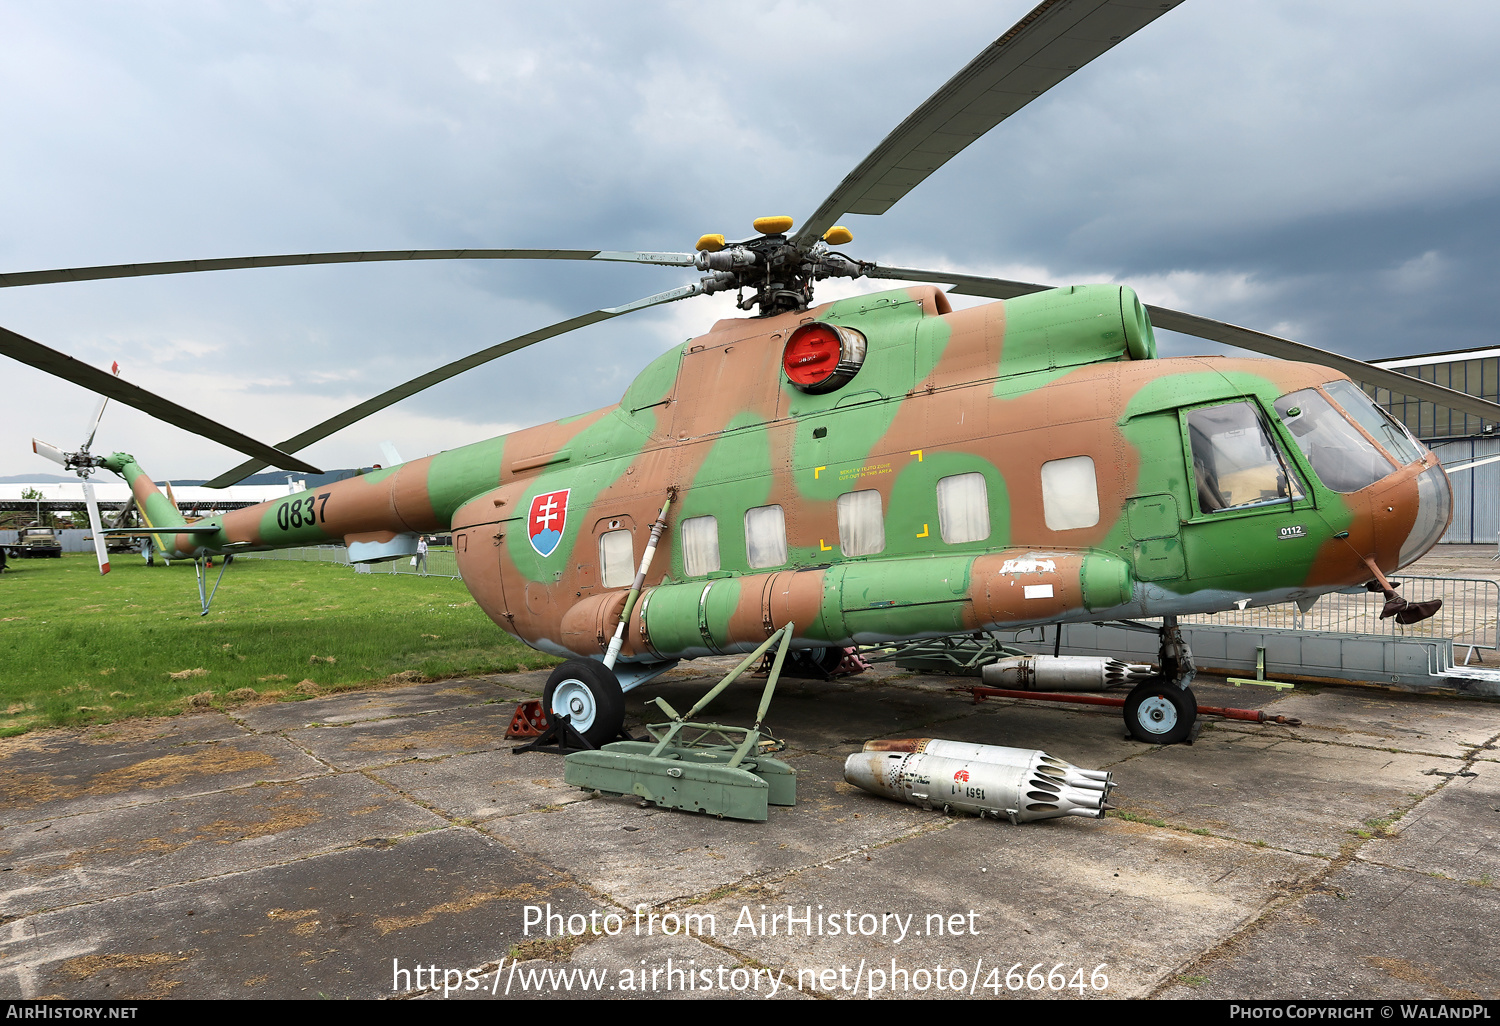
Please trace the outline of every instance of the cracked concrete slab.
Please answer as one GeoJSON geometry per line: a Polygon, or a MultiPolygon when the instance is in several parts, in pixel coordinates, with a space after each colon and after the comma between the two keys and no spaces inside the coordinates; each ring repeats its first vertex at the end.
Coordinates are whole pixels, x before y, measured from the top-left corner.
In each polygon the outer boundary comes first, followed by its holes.
{"type": "MultiPolygon", "coordinates": [[[[1466,758],[1500,733],[1500,708],[1483,701],[1371,691],[1353,688],[1316,689],[1316,693],[1293,692],[1267,707],[1270,712],[1303,719],[1302,726],[1274,726],[1275,733],[1293,738],[1445,756],[1456,759],[1466,758]]],[[[1257,731],[1266,729],[1261,725],[1238,721],[1226,721],[1218,725],[1223,729],[1257,731]]],[[[1209,704],[1200,696],[1200,704],[1209,704]]]]}
{"type": "Polygon", "coordinates": [[[360,691],[301,701],[254,706],[234,712],[234,716],[249,729],[261,733],[301,728],[313,724],[342,724],[417,715],[493,702],[516,702],[539,695],[546,678],[546,671],[509,676],[503,684],[496,678],[445,681],[383,690],[360,691]]]}
{"type": "Polygon", "coordinates": [[[533,958],[497,967],[484,979],[485,987],[441,993],[436,989],[420,997],[424,1000],[584,1000],[604,997],[613,1000],[684,1000],[708,996],[718,999],[765,1000],[806,999],[804,995],[777,979],[768,970],[694,938],[679,936],[668,937],[658,933],[637,935],[630,920],[625,920],[615,935],[601,934],[570,950],[567,958],[533,958]]]}
{"type": "Polygon", "coordinates": [[[242,736],[191,744],[135,746],[123,754],[109,754],[107,748],[95,748],[67,762],[53,762],[33,769],[22,767],[0,769],[0,792],[7,797],[0,811],[0,827],[154,802],[251,784],[260,781],[284,781],[327,772],[325,767],[278,736],[242,736]]]}
{"type": "Polygon", "coordinates": [[[1149,750],[1115,771],[1120,784],[1110,800],[1127,813],[1181,827],[1312,854],[1336,855],[1369,820],[1386,817],[1435,788],[1439,778],[1425,775],[1428,769],[1459,765],[1440,757],[1392,753],[1349,746],[1300,742],[1265,734],[1205,729],[1194,745],[1149,750]]]}
{"type": "Polygon", "coordinates": [[[1364,859],[1485,886],[1500,887],[1500,767],[1480,762],[1471,771],[1475,776],[1456,776],[1402,817],[1365,845],[1360,854],[1364,859]]]}
{"type": "Polygon", "coordinates": [[[73,730],[39,730],[15,737],[0,739],[0,773],[31,773],[59,763],[73,765],[109,759],[129,760],[145,753],[158,754],[172,747],[244,736],[249,732],[223,713],[203,713],[176,717],[132,720],[73,730]]]}
{"type": "Polygon", "coordinates": [[[458,755],[438,761],[408,762],[368,771],[400,792],[450,818],[475,823],[585,800],[590,794],[564,783],[558,757],[544,753],[512,754],[509,747],[498,750],[458,755]]]}
{"type": "Polygon", "coordinates": [[[548,902],[564,914],[598,907],[560,877],[470,831],[448,829],[387,843],[356,847],[215,880],[200,881],[107,902],[25,917],[0,928],[0,988],[30,999],[50,995],[116,999],[248,997],[374,998],[393,995],[400,963],[471,967],[496,961],[520,941],[525,903],[548,902]]]}
{"type": "MultiPolygon", "coordinates": [[[[1495,835],[1483,822],[1496,751],[1480,747],[1500,702],[1403,701],[1375,689],[1325,687],[1288,696],[1202,681],[1199,704],[1282,707],[1295,696],[1310,723],[1343,728],[1299,736],[1279,727],[1205,722],[1196,745],[1162,749],[1127,740],[1118,710],[1020,701],[971,702],[947,690],[965,679],[911,674],[886,665],[850,682],[786,681],[770,712],[799,776],[799,804],[757,825],[659,809],[566,787],[559,755],[512,755],[503,734],[517,696],[538,692],[549,671],[340,694],[294,704],[241,708],[242,724],[219,712],[80,731],[42,731],[0,743],[0,788],[24,784],[0,814],[0,917],[0,990],[34,996],[391,996],[391,961],[475,972],[513,958],[545,985],[553,971],[650,969],[662,997],[665,965],[788,972],[793,997],[844,995],[861,962],[886,965],[887,989],[939,997],[936,967],[963,969],[977,996],[1004,995],[1008,969],[1065,964],[1088,996],[1095,966],[1111,981],[1103,993],[1213,995],[1243,979],[1249,997],[1284,945],[1311,944],[1306,989],[1341,979],[1356,992],[1441,996],[1494,989],[1465,952],[1441,961],[1448,945],[1475,945],[1467,921],[1493,915],[1495,835]],[[843,758],[870,737],[931,736],[1043,749],[1082,766],[1114,771],[1120,810],[1104,821],[1073,819],[1021,825],[951,818],[861,793],[842,780],[843,758]],[[950,931],[938,937],[769,937],[733,928],[747,908],[752,916],[791,904],[889,916],[941,914],[950,931]],[[525,906],[550,903],[564,914],[716,915],[718,934],[549,939],[525,925],[525,906]],[[1394,723],[1417,730],[1414,752],[1391,753],[1364,740],[1394,723]],[[1421,933],[1409,952],[1376,942],[1374,918],[1390,906],[1392,928],[1421,933]],[[1314,915],[1316,900],[1365,909],[1347,945],[1348,922],[1314,915]],[[1400,908],[1403,885],[1427,916],[1400,908]],[[971,910],[978,933],[950,932],[971,910]]],[[[732,658],[626,696],[634,725],[654,693],[686,709],[732,658]]],[[[752,681],[717,700],[706,715],[730,723],[752,721],[761,689],[752,681]]]]}
{"type": "Polygon", "coordinates": [[[514,713],[514,705],[507,702],[446,710],[425,715],[379,720],[370,723],[334,725],[286,731],[283,736],[329,765],[341,770],[354,770],[417,759],[434,759],[466,752],[492,750],[512,744],[503,737],[514,713]]]}
{"type": "Polygon", "coordinates": [[[870,976],[860,997],[944,996],[936,969],[959,970],[978,996],[1143,996],[1177,965],[1257,913],[1264,903],[1326,868],[1321,860],[1126,822],[1067,819],[1018,826],[969,818],[950,820],[928,812],[937,829],[898,845],[874,849],[701,905],[717,916],[719,942],[812,983],[827,969],[846,969],[816,991],[853,997],[847,986],[862,960],[866,969],[881,968],[890,982],[896,970],[928,970],[929,987],[903,986],[870,993],[870,976]],[[1100,966],[1108,987],[1008,990],[1003,984],[1009,968],[1019,964],[1023,973],[1042,962],[1046,973],[1061,963],[1070,982],[1080,968],[1087,981],[1100,966]],[[820,936],[795,923],[792,935],[766,936],[761,913],[785,913],[789,905],[797,916],[822,915],[820,936]],[[841,917],[835,928],[827,925],[829,915],[841,917]]]}
{"type": "Polygon", "coordinates": [[[0,918],[9,918],[77,903],[93,902],[173,884],[249,870],[268,863],[291,861],[375,838],[391,838],[448,825],[442,819],[414,806],[361,775],[315,777],[290,783],[266,783],[204,795],[3,828],[0,838],[0,918]]]}
{"type": "Polygon", "coordinates": [[[1336,871],[1297,901],[1271,912],[1256,928],[1229,942],[1170,979],[1158,996],[1221,999],[1363,998],[1472,1000],[1500,998],[1500,968],[1493,956],[1493,924],[1500,915],[1500,889],[1476,887],[1392,868],[1353,863],[1336,871]]]}
{"type": "Polygon", "coordinates": [[[771,807],[766,823],[741,822],[676,810],[645,808],[633,798],[599,798],[570,805],[556,812],[519,815],[485,823],[481,828],[512,846],[556,867],[627,907],[679,900],[756,877],[791,870],[833,859],[863,846],[882,844],[935,825],[930,816],[912,807],[891,802],[865,801],[866,796],[842,780],[842,759],[810,753],[786,759],[798,772],[798,804],[795,808],[771,807]],[[570,838],[566,846],[556,844],[559,836],[570,838]]]}

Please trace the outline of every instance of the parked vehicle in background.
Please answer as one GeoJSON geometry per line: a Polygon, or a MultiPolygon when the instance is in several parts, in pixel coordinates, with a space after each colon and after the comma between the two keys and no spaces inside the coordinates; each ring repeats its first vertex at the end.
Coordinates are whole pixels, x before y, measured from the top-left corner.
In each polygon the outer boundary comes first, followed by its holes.
{"type": "Polygon", "coordinates": [[[61,541],[54,529],[49,527],[30,527],[19,530],[17,543],[5,546],[10,558],[60,558],[62,551],[61,541]]]}

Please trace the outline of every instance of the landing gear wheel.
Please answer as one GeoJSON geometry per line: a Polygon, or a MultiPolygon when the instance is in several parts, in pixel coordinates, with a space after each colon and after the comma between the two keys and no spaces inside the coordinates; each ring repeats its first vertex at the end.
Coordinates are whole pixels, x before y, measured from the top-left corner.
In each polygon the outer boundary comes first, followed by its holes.
{"type": "Polygon", "coordinates": [[[1135,739],[1151,744],[1166,745],[1180,743],[1188,737],[1197,717],[1197,703],[1192,691],[1168,682],[1158,680],[1145,682],[1136,686],[1127,697],[1124,706],[1124,718],[1128,730],[1135,739]]]}
{"type": "Polygon", "coordinates": [[[599,662],[591,660],[571,660],[557,667],[550,675],[544,691],[543,704],[549,715],[568,715],[573,728],[593,745],[598,746],[615,737],[622,730],[624,718],[624,698],[618,679],[612,671],[599,662]]]}

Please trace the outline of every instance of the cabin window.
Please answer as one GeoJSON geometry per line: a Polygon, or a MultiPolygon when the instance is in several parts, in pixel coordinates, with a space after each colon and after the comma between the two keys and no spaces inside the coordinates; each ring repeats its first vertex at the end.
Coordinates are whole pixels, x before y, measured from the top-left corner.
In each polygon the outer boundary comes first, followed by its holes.
{"type": "Polygon", "coordinates": [[[841,551],[844,556],[852,557],[881,553],[885,547],[882,500],[879,491],[867,490],[842,494],[837,501],[837,512],[841,551]]]}
{"type": "Polygon", "coordinates": [[[1090,456],[1076,456],[1043,463],[1041,469],[1042,495],[1046,528],[1056,531],[1071,530],[1092,527],[1098,524],[1100,516],[1095,464],[1090,456]]]}
{"type": "MultiPolygon", "coordinates": [[[[1200,512],[1207,513],[1288,502],[1292,497],[1301,498],[1303,493],[1295,475],[1288,479],[1288,462],[1272,444],[1266,432],[1263,416],[1253,403],[1246,401],[1193,410],[1186,415],[1192,454],[1195,489],[1200,512]]],[[[1324,406],[1345,430],[1351,429],[1325,402],[1324,406]]]]}
{"type": "Polygon", "coordinates": [[[635,568],[633,558],[633,533],[628,530],[616,530],[602,534],[599,541],[601,576],[602,586],[606,588],[626,587],[633,583],[635,568]]]}
{"type": "Polygon", "coordinates": [[[980,541],[989,538],[991,530],[986,481],[983,474],[975,472],[942,478],[937,482],[937,498],[941,537],[945,543],[954,544],[980,541]]]}
{"type": "Polygon", "coordinates": [[[784,511],[781,505],[769,505],[750,509],[745,513],[744,524],[748,565],[752,568],[766,568],[784,565],[788,558],[788,551],[784,511]]]}
{"type": "Polygon", "coordinates": [[[679,533],[686,576],[700,576],[720,569],[721,564],[717,522],[716,517],[710,515],[686,519],[680,523],[679,533]]]}

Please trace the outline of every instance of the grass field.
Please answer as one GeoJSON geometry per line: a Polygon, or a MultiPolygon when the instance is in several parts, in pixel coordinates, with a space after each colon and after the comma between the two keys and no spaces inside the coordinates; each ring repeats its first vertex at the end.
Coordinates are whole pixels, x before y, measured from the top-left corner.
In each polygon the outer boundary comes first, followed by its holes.
{"type": "Polygon", "coordinates": [[[92,554],[65,554],[61,559],[13,560],[0,578],[0,737],[42,726],[107,722],[129,716],[156,715],[267,698],[291,700],[391,679],[418,680],[536,668],[558,662],[509,638],[479,609],[459,580],[409,575],[363,574],[332,564],[240,559],[227,569],[209,615],[202,617],[191,563],[148,567],[135,555],[116,555],[111,574],[100,577],[92,554]]]}

